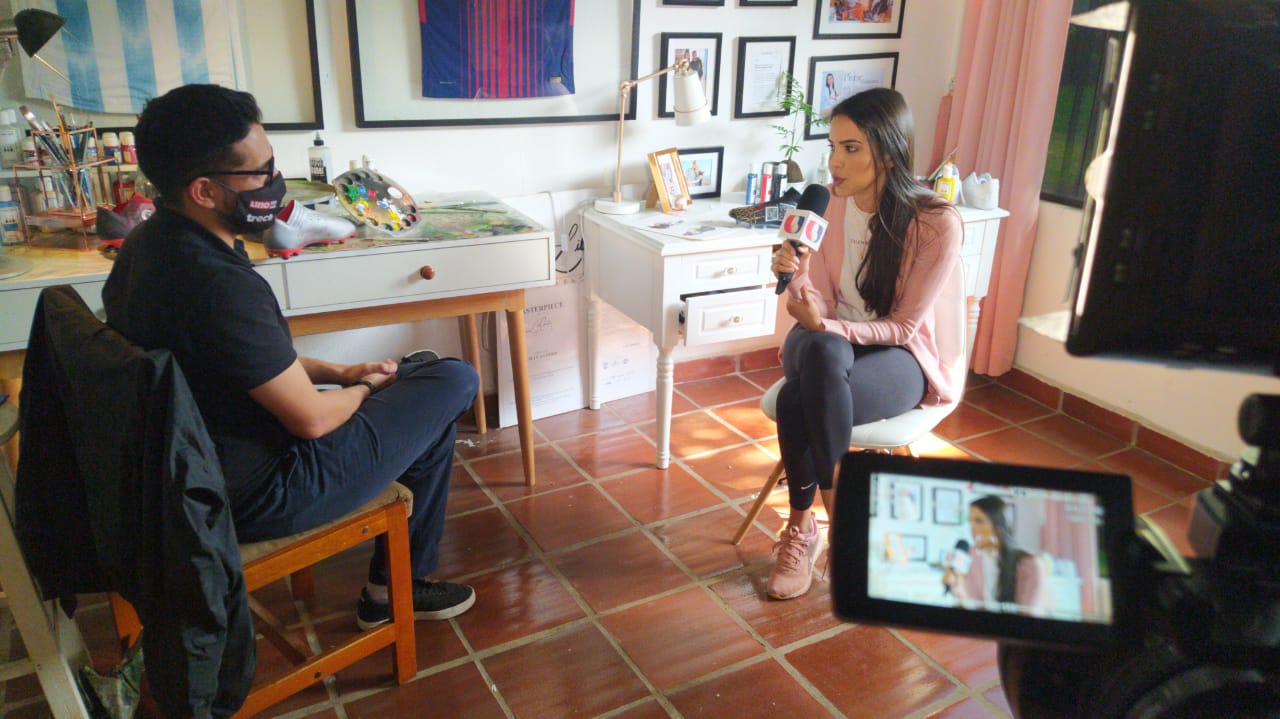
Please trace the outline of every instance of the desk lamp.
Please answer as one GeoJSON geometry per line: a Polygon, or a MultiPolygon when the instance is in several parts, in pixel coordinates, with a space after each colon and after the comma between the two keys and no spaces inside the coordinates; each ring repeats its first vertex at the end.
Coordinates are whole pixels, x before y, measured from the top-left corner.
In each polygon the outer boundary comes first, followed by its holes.
{"type": "MultiPolygon", "coordinates": [[[[30,57],[42,63],[60,77],[67,81],[66,76],[51,65],[37,54],[62,27],[66,22],[65,18],[50,12],[37,9],[28,9],[18,12],[12,19],[0,23],[0,68],[14,55],[13,41],[17,40],[23,51],[30,57]]],[[[32,269],[33,265],[29,260],[7,256],[0,250],[0,280],[20,275],[32,269]]]]}
{"type": "Polygon", "coordinates": [[[608,214],[630,214],[638,212],[642,203],[638,201],[623,200],[621,193],[621,168],[625,110],[630,89],[647,80],[669,73],[674,72],[674,112],[677,126],[690,126],[710,119],[710,110],[699,75],[690,66],[689,60],[682,60],[673,65],[637,79],[622,82],[619,87],[619,115],[617,137],[617,160],[614,189],[610,199],[600,198],[595,201],[595,210],[608,214]]]}

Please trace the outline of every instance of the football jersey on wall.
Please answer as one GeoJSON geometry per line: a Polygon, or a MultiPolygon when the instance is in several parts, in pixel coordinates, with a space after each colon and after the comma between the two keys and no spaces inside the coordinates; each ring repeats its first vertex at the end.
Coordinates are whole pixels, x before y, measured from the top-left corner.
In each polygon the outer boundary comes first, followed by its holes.
{"type": "Polygon", "coordinates": [[[574,90],[573,69],[573,28],[574,0],[418,0],[421,32],[423,96],[432,98],[469,99],[498,98],[528,98],[572,94],[574,90]]]}

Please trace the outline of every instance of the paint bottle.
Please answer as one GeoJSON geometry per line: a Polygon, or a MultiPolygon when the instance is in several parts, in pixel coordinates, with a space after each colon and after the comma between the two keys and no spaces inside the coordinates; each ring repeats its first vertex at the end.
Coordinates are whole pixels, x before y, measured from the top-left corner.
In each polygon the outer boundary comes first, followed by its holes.
{"type": "Polygon", "coordinates": [[[768,202],[772,197],[772,189],[774,164],[770,162],[766,162],[762,164],[760,175],[760,187],[759,202],[768,202]]]}
{"type": "Polygon", "coordinates": [[[21,154],[21,162],[28,164],[35,164],[39,162],[40,154],[37,149],[34,138],[28,136],[19,143],[21,154]]]}
{"type": "Polygon", "coordinates": [[[960,179],[958,169],[953,163],[947,162],[943,167],[935,181],[934,187],[934,191],[948,202],[954,204],[956,200],[960,184],[960,179]]]}
{"type": "Polygon", "coordinates": [[[97,141],[91,133],[86,140],[82,158],[82,164],[90,164],[99,160],[98,151],[98,146],[97,141]]]}
{"type": "Polygon", "coordinates": [[[132,165],[137,163],[136,145],[134,135],[131,131],[123,131],[119,136],[120,164],[128,164],[132,165]]]}
{"type": "Polygon", "coordinates": [[[13,198],[11,186],[5,184],[0,184],[0,244],[7,245],[23,244],[24,238],[21,228],[21,211],[17,203],[13,198]]]}
{"type": "Polygon", "coordinates": [[[746,177],[746,181],[745,204],[756,204],[759,200],[759,184],[760,176],[749,167],[746,177]]]}
{"type": "Polygon", "coordinates": [[[116,133],[111,131],[103,133],[101,141],[101,150],[103,159],[111,160],[111,164],[120,164],[120,140],[116,133]]]}
{"type": "Polygon", "coordinates": [[[823,151],[815,176],[816,183],[820,185],[825,186],[831,183],[831,178],[829,166],[830,151],[823,151]]]}
{"type": "Polygon", "coordinates": [[[17,115],[13,109],[0,110],[0,164],[10,166],[22,160],[21,145],[24,135],[17,123],[17,115]]]}
{"type": "Polygon", "coordinates": [[[318,131],[313,141],[313,146],[308,149],[309,175],[311,181],[323,183],[327,183],[332,165],[332,155],[330,149],[325,145],[318,131]]]}

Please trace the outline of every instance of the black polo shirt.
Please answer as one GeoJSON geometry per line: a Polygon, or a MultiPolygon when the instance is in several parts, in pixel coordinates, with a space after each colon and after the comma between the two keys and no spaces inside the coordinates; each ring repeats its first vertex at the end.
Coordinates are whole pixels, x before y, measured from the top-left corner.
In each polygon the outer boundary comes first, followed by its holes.
{"type": "Polygon", "coordinates": [[[147,349],[161,347],[172,351],[181,366],[217,450],[230,492],[249,491],[276,468],[283,451],[296,441],[276,418],[250,397],[248,391],[278,376],[297,359],[287,324],[268,282],[254,270],[239,239],[234,249],[199,224],[174,211],[163,207],[128,236],[102,291],[108,324],[147,349]]]}

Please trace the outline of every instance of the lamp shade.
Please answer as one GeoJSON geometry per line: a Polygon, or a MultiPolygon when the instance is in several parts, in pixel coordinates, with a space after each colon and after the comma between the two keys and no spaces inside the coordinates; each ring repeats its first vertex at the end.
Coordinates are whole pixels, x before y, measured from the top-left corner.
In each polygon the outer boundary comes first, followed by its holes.
{"type": "Polygon", "coordinates": [[[693,70],[677,70],[674,74],[674,111],[676,124],[680,126],[687,126],[697,124],[709,120],[711,116],[710,107],[706,97],[700,76],[693,70]]]}
{"type": "Polygon", "coordinates": [[[35,56],[62,27],[66,23],[66,19],[54,13],[37,9],[27,9],[19,12],[14,16],[13,21],[17,31],[18,42],[29,57],[35,56]]]}

